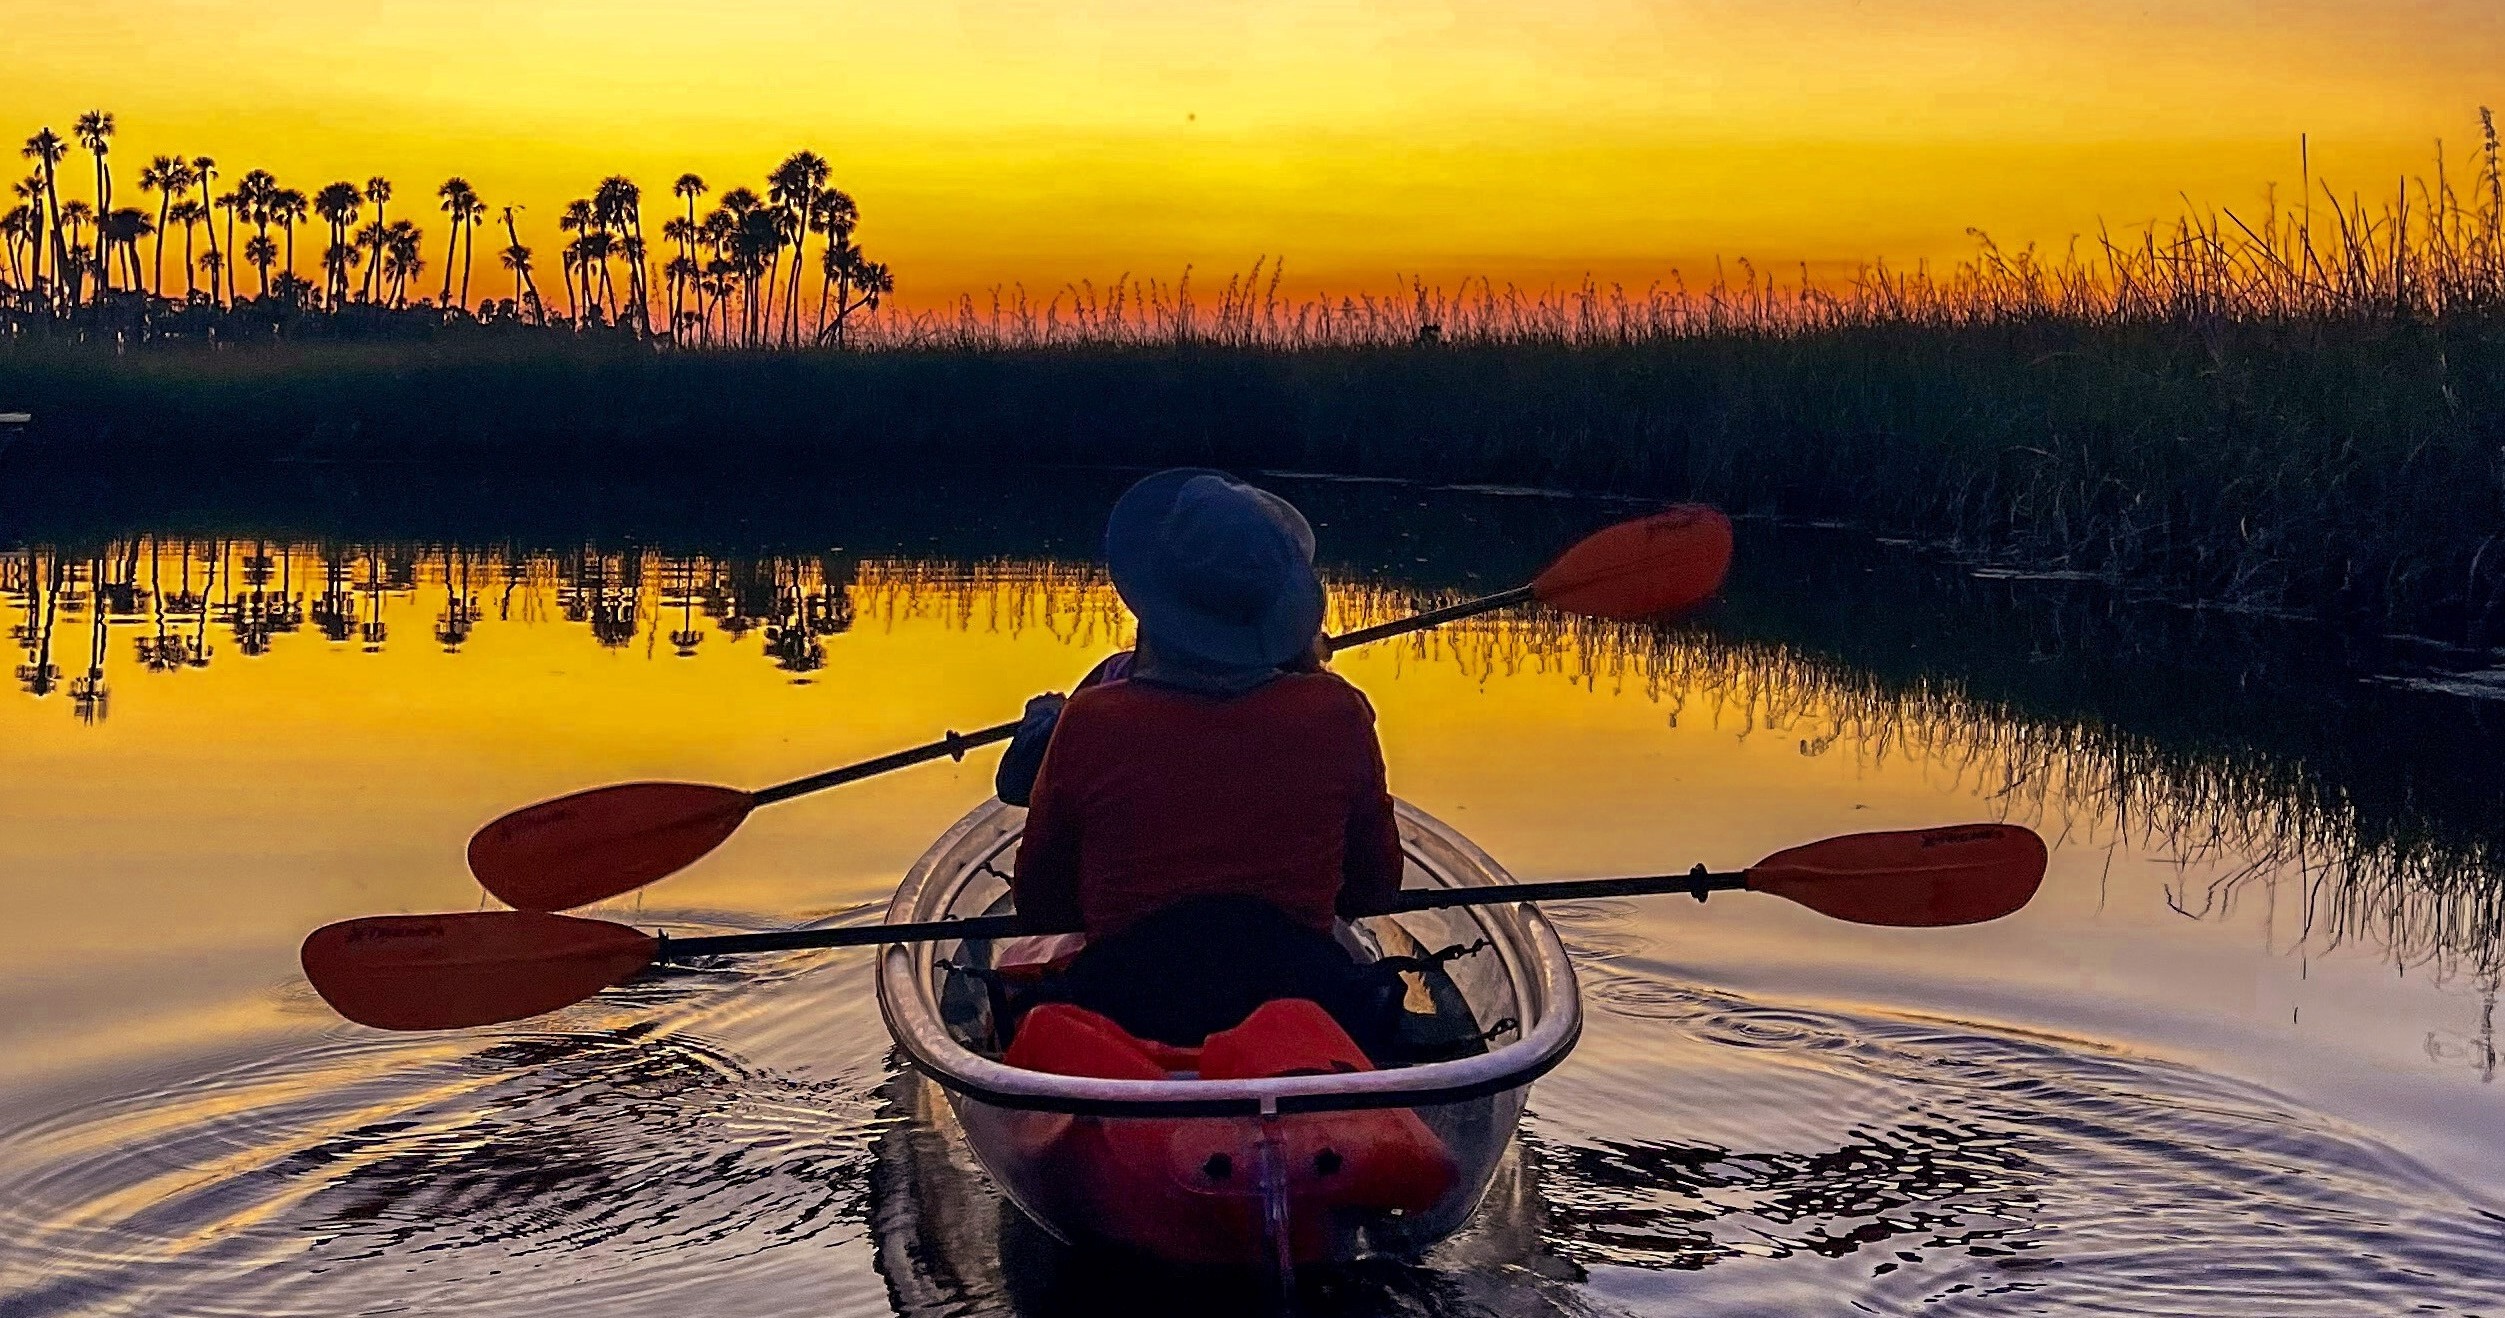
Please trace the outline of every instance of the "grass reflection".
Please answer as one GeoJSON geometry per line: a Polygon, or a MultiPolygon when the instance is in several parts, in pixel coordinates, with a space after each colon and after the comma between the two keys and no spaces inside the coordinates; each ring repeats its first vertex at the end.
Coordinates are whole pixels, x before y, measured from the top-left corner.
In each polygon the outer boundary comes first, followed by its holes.
{"type": "MultiPolygon", "coordinates": [[[[2187,917],[2218,917],[2260,904],[2296,947],[2371,946],[2403,965],[2495,985],[2505,956],[2505,791],[2481,708],[2366,687],[2310,634],[2273,636],[2264,624],[2131,609],[2098,595],[2015,601],[2008,586],[1832,553],[1756,553],[1724,609],[1701,623],[1661,629],[1538,616],[1481,619],[1398,641],[1405,662],[1453,666],[1484,685],[1539,674],[1659,703],[1671,718],[1794,743],[1800,755],[1910,764],[2072,844],[2127,843],[2180,864],[2169,898],[2187,917]]],[[[713,655],[811,681],[846,634],[920,621],[1101,651],[1128,642],[1128,619],[1099,568],[1048,558],[943,559],[822,552],[680,552],[644,547],[140,537],[89,545],[32,547],[0,556],[0,608],[10,613],[17,690],[94,723],[106,720],[127,668],[161,678],[317,645],[365,653],[425,645],[453,654],[496,643],[496,625],[578,628],[594,646],[668,662],[713,655]]],[[[1334,579],[1333,627],[1345,630],[1458,598],[1464,590],[1369,574],[1334,579]]]]}

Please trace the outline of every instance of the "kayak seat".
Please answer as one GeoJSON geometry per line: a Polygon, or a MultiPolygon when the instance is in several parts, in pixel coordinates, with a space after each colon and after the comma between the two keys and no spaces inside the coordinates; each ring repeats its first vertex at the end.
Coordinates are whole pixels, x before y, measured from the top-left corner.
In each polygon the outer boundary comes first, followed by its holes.
{"type": "Polygon", "coordinates": [[[1178,1072],[1196,1072],[1201,1078],[1215,1080],[1354,1073],[1375,1069],[1362,1050],[1321,1006],[1304,999],[1283,999],[1264,1004],[1238,1026],[1209,1036],[1199,1048],[1183,1048],[1133,1036],[1108,1017],[1068,1003],[1044,1003],[1030,1011],[1003,1061],[1011,1066],[1054,1074],[1116,1079],[1163,1080],[1178,1072]]]}
{"type": "Polygon", "coordinates": [[[1281,999],[1265,1003],[1235,1027],[1209,1036],[1200,1049],[1200,1074],[1207,1079],[1265,1078],[1283,1076],[1362,1072],[1375,1069],[1363,1051],[1333,1017],[1318,1004],[1305,999],[1281,999]]]}

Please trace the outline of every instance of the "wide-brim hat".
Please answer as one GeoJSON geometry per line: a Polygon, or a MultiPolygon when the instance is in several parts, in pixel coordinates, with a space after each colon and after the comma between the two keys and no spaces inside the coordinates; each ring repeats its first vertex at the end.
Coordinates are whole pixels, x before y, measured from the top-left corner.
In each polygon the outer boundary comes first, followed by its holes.
{"type": "Polygon", "coordinates": [[[1142,479],[1117,500],[1106,529],[1106,554],[1115,586],[1154,647],[1209,664],[1244,668],[1278,666],[1309,650],[1324,618],[1324,591],[1312,564],[1314,538],[1308,522],[1284,499],[1209,469],[1173,469],[1142,479]]]}

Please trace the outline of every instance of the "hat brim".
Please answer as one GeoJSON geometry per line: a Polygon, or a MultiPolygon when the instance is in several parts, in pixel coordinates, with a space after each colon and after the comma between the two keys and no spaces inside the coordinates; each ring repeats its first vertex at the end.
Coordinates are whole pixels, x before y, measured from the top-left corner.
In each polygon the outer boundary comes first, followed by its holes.
{"type": "MultiPolygon", "coordinates": [[[[1191,605],[1165,573],[1166,556],[1161,552],[1161,530],[1183,486],[1198,477],[1215,476],[1239,484],[1225,473],[1207,469],[1172,469],[1143,478],[1120,497],[1108,519],[1104,549],[1116,589],[1154,645],[1206,663],[1243,668],[1278,666],[1308,651],[1319,632],[1327,608],[1323,587],[1308,563],[1257,618],[1248,622],[1219,617],[1191,605]]],[[[1292,545],[1297,538],[1283,525],[1278,533],[1292,545]]]]}

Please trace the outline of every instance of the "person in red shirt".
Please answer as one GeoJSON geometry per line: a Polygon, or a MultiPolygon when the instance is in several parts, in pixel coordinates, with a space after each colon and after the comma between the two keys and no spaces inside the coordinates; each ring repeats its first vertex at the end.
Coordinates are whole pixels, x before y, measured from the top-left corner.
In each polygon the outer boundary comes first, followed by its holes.
{"type": "Polygon", "coordinates": [[[1402,857],[1371,706],[1355,688],[1321,665],[1323,601],[1309,525],[1286,501],[1211,470],[1161,471],[1137,484],[1116,503],[1105,540],[1115,586],[1139,620],[1139,642],[1127,666],[1108,664],[1062,706],[1039,700],[999,775],[1006,800],[1042,740],[1012,887],[1018,912],[1037,926],[1083,928],[1089,941],[1052,993],[1110,1017],[1133,1033],[1188,1047],[1275,997],[1308,997],[1344,1018],[1363,1015],[1364,977],[1332,936],[1336,919],[1384,912],[1401,879],[1402,857]]]}

